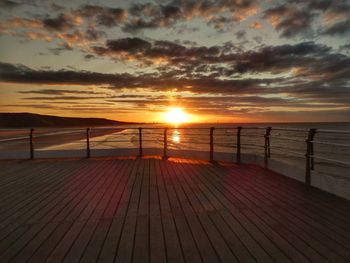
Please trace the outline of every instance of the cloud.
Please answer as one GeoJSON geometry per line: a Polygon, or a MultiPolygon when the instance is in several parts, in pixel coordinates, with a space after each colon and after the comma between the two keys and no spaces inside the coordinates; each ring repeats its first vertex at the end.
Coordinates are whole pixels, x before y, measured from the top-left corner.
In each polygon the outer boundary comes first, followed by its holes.
{"type": "MultiPolygon", "coordinates": [[[[0,81],[5,82],[56,85],[106,86],[112,91],[131,90],[156,91],[165,91],[175,89],[179,92],[189,92],[194,95],[210,95],[241,96],[241,103],[259,103],[252,96],[271,96],[263,99],[275,104],[292,103],[303,105],[311,102],[336,104],[340,106],[350,105],[350,89],[349,85],[350,67],[350,57],[342,53],[338,53],[330,47],[312,42],[304,42],[293,45],[263,46],[255,50],[239,51],[230,44],[209,47],[195,46],[186,46],[170,41],[148,41],[136,38],[125,38],[111,41],[104,48],[103,55],[122,54],[142,60],[149,61],[161,58],[166,60],[168,64],[155,67],[152,73],[141,72],[133,74],[120,73],[114,74],[72,70],[35,70],[22,65],[17,65],[6,63],[0,63],[0,81]],[[249,97],[249,102],[243,99],[249,97]],[[284,99],[278,101],[276,97],[284,99]]],[[[42,94],[51,96],[39,97],[29,97],[30,100],[48,100],[52,97],[54,101],[68,99],[73,101],[79,99],[77,95],[99,99],[111,99],[110,95],[82,92],[74,92],[61,89],[55,91],[50,89],[39,89],[35,91],[22,92],[22,94],[42,94]]],[[[140,97],[115,97],[114,99],[126,101],[143,99],[140,97]]],[[[145,98],[155,102],[155,98],[145,98]]],[[[160,104],[163,98],[158,98],[160,104]]]]}
{"type": "Polygon", "coordinates": [[[262,24],[256,21],[254,22],[252,22],[249,27],[253,29],[261,29],[262,28],[262,24]]]}
{"type": "Polygon", "coordinates": [[[50,31],[52,30],[57,31],[65,31],[71,29],[75,27],[75,25],[79,24],[79,22],[75,20],[72,16],[64,14],[61,14],[54,18],[46,18],[42,20],[43,26],[50,31]]]}
{"type": "Polygon", "coordinates": [[[27,97],[23,98],[23,100],[42,101],[52,101],[61,100],[65,101],[69,100],[78,101],[82,100],[99,99],[104,99],[107,97],[103,96],[50,96],[48,97],[27,97]]]}
{"type": "Polygon", "coordinates": [[[123,39],[109,40],[106,43],[106,48],[102,47],[98,47],[94,48],[97,54],[101,55],[108,54],[120,54],[127,53],[131,54],[144,53],[151,48],[152,45],[149,42],[139,38],[121,38],[123,39]]]}
{"type": "Polygon", "coordinates": [[[324,29],[321,33],[322,35],[326,35],[335,36],[335,35],[340,36],[348,36],[350,33],[350,19],[346,19],[348,20],[341,21],[334,24],[324,29]]]}
{"type": "Polygon", "coordinates": [[[318,34],[335,36],[333,35],[341,36],[345,36],[348,32],[349,25],[350,5],[349,1],[345,0],[334,1],[328,0],[312,0],[308,1],[298,0],[291,0],[264,10],[263,14],[263,18],[269,20],[271,24],[277,31],[281,32],[281,36],[288,38],[300,36],[309,38],[317,35],[318,34]]]}
{"type": "Polygon", "coordinates": [[[75,90],[57,89],[36,89],[38,90],[20,91],[17,93],[24,94],[33,94],[52,95],[58,95],[73,94],[77,94],[96,95],[102,95],[107,94],[103,92],[99,92],[91,90],[75,90]]]}
{"type": "Polygon", "coordinates": [[[21,5],[21,4],[14,1],[8,0],[0,0],[0,7],[6,9],[12,9],[17,7],[21,5]]]}
{"type": "Polygon", "coordinates": [[[235,34],[238,40],[239,39],[240,40],[245,39],[246,33],[246,31],[242,30],[240,30],[235,33],[235,34]]]}
{"type": "Polygon", "coordinates": [[[299,8],[295,5],[285,4],[274,7],[270,8],[264,11],[263,17],[269,20],[272,25],[276,30],[281,32],[281,36],[286,37],[294,37],[300,35],[304,36],[312,30],[312,23],[315,15],[312,10],[308,10],[301,8],[299,8]]]}
{"type": "Polygon", "coordinates": [[[91,20],[95,19],[97,23],[98,24],[107,27],[112,27],[120,24],[126,20],[128,16],[128,11],[124,9],[118,8],[113,8],[95,5],[86,5],[81,8],[76,10],[73,12],[74,14],[82,17],[90,21],[91,20]]]}
{"type": "MultiPolygon", "coordinates": [[[[314,71],[318,72],[317,67],[330,64],[335,63],[347,58],[343,55],[334,55],[330,47],[312,42],[304,42],[293,45],[265,46],[255,50],[242,51],[233,43],[208,47],[202,46],[189,46],[169,41],[148,41],[138,38],[122,38],[124,39],[108,40],[105,46],[98,46],[93,48],[95,55],[110,57],[119,60],[133,60],[144,65],[158,66],[155,68],[164,75],[179,75],[194,78],[200,76],[223,77],[230,77],[237,76],[243,73],[259,73],[268,72],[274,74],[287,73],[298,70],[304,69],[308,72],[314,71]]],[[[239,37],[244,37],[244,31],[241,31],[239,37]]]]}
{"type": "Polygon", "coordinates": [[[128,22],[124,24],[123,29],[126,32],[135,32],[146,29],[152,29],[172,26],[179,21],[186,21],[191,20],[197,17],[203,18],[209,25],[213,25],[216,29],[221,30],[228,25],[243,20],[257,12],[258,8],[257,1],[251,0],[240,1],[234,0],[195,0],[184,1],[180,0],[174,0],[169,3],[163,4],[155,4],[149,3],[132,5],[129,10],[131,18],[128,22]],[[231,14],[228,16],[223,16],[223,13],[231,14]]]}

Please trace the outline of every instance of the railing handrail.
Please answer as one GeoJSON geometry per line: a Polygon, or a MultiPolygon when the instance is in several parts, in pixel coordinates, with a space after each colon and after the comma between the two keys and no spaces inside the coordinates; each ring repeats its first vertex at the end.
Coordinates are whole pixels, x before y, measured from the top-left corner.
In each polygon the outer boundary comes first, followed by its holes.
{"type": "MultiPolygon", "coordinates": [[[[209,129],[213,125],[209,125],[204,127],[182,126],[176,127],[168,125],[159,126],[153,127],[142,126],[143,129],[162,129],[166,128],[171,129],[209,129]]],[[[115,125],[117,126],[111,126],[107,127],[101,126],[90,127],[91,130],[103,130],[126,129],[137,129],[141,126],[137,125],[133,126],[115,125]]],[[[241,127],[245,130],[254,129],[265,129],[269,126],[236,126],[218,127],[213,126],[216,130],[235,129],[241,127]]],[[[309,129],[305,128],[304,129],[300,128],[288,128],[277,126],[272,126],[274,131],[291,131],[308,132],[309,129]]],[[[317,129],[318,133],[341,133],[350,134],[350,130],[339,130],[317,129]]],[[[81,127],[55,127],[55,129],[64,130],[86,130],[86,125],[81,127]]],[[[5,131],[16,131],[14,130],[22,131],[26,131],[32,127],[16,128],[0,128],[0,132],[5,131]]],[[[49,127],[36,127],[35,130],[46,129],[54,129],[49,127]]]]}
{"type": "MultiPolygon", "coordinates": [[[[164,148],[163,157],[167,159],[168,151],[168,141],[168,130],[198,130],[209,131],[209,160],[214,162],[214,149],[215,141],[214,131],[219,130],[234,130],[233,136],[236,136],[236,162],[241,163],[241,148],[251,146],[264,148],[264,162],[266,167],[268,167],[268,162],[271,157],[271,148],[278,150],[278,146],[271,147],[270,143],[270,139],[282,139],[306,143],[306,154],[304,155],[306,159],[305,174],[305,184],[311,185],[311,171],[314,170],[314,159],[318,159],[337,164],[350,165],[350,163],[338,160],[322,157],[314,154],[314,143],[337,146],[349,147],[349,144],[345,144],[314,140],[316,134],[329,133],[350,134],[350,131],[341,130],[303,129],[276,127],[235,126],[223,127],[171,127],[173,126],[151,127],[144,126],[139,127],[121,126],[106,127],[78,128],[62,128],[61,132],[55,133],[46,128],[49,131],[39,133],[35,136],[36,131],[32,127],[29,131],[29,145],[30,159],[34,159],[36,139],[41,137],[53,135],[63,135],[70,134],[85,130],[86,134],[86,156],[88,159],[91,155],[90,143],[99,142],[90,138],[92,131],[114,130],[118,130],[122,136],[125,130],[135,130],[139,132],[130,134],[138,136],[138,141],[139,157],[143,157],[143,142],[154,141],[147,139],[142,139],[144,130],[158,130],[163,131],[163,142],[164,148]],[[282,131],[307,132],[307,138],[303,141],[298,134],[298,139],[293,139],[280,134],[274,135],[272,131],[282,131]],[[250,136],[260,137],[265,139],[264,145],[257,144],[241,143],[241,137],[250,136]],[[255,129],[264,130],[266,133],[256,134],[244,133],[245,130],[253,130],[255,129]]],[[[9,142],[17,140],[26,140],[28,135],[15,138],[0,139],[0,142],[9,142]]],[[[299,156],[303,156],[303,154],[295,152],[290,148],[282,148],[287,153],[299,156]]],[[[14,130],[18,131],[19,129],[0,129],[0,132],[14,130]]],[[[190,143],[197,144],[207,144],[208,142],[201,143],[197,141],[190,143]]],[[[156,134],[154,133],[144,133],[145,135],[156,134]]],[[[224,134],[215,133],[218,137],[224,134]]],[[[200,135],[204,135],[208,132],[196,134],[200,135]]],[[[157,135],[162,135],[161,132],[157,135]]]]}

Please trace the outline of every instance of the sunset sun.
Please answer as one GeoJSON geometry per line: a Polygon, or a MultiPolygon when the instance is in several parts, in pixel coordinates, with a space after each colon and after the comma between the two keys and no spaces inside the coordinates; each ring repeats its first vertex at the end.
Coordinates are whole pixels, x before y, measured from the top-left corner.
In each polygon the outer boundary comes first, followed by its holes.
{"type": "Polygon", "coordinates": [[[189,121],[189,117],[187,113],[181,108],[175,107],[177,108],[171,108],[164,114],[164,118],[165,122],[175,124],[179,124],[184,123],[189,121]]]}

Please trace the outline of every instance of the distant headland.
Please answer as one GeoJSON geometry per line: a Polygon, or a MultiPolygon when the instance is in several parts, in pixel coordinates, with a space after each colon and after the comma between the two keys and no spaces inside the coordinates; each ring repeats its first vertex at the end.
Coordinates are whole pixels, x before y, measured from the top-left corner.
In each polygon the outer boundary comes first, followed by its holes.
{"type": "Polygon", "coordinates": [[[44,115],[29,113],[0,113],[0,127],[5,128],[22,127],[80,127],[107,126],[111,126],[129,124],[134,124],[136,123],[116,121],[102,118],[89,118],[67,117],[61,117],[48,115],[44,115]]]}

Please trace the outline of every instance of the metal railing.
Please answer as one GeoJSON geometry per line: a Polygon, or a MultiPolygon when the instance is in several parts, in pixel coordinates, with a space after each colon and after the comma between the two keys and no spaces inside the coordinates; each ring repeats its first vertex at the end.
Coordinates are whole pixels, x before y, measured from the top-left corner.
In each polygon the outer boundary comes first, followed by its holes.
{"type": "MultiPolygon", "coordinates": [[[[305,158],[305,185],[311,185],[311,173],[315,168],[315,159],[331,163],[350,167],[350,162],[325,157],[315,154],[313,145],[318,144],[337,147],[350,147],[348,143],[329,142],[315,139],[319,134],[340,134],[349,135],[350,140],[350,131],[318,130],[313,128],[308,130],[304,129],[263,127],[242,127],[212,127],[208,128],[200,127],[181,127],[177,128],[165,127],[124,127],[102,128],[87,128],[84,130],[78,128],[70,129],[72,133],[85,131],[86,155],[87,159],[91,157],[91,143],[100,142],[95,140],[91,141],[91,131],[104,131],[120,129],[125,130],[133,130],[137,133],[127,133],[119,135],[128,136],[133,135],[138,137],[138,156],[143,157],[143,142],[153,141],[142,138],[148,134],[143,133],[146,130],[154,133],[157,129],[163,141],[163,158],[169,158],[169,130],[173,129],[189,131],[197,131],[194,133],[189,133],[190,136],[208,135],[208,141],[200,142],[190,142],[196,144],[208,144],[208,159],[214,163],[215,144],[216,146],[215,136],[237,137],[235,141],[230,141],[235,147],[235,152],[232,146],[232,153],[235,153],[236,163],[241,163],[242,155],[242,149],[250,148],[263,148],[263,153],[264,163],[267,168],[271,155],[271,149],[280,150],[293,156],[305,158]],[[275,140],[289,141],[297,143],[303,143],[307,149],[302,153],[292,150],[277,146],[271,147],[271,139],[275,140]],[[243,138],[251,138],[249,137],[262,138],[264,144],[248,143],[241,142],[243,138]],[[293,132],[295,136],[291,138],[282,134],[285,132],[293,132]],[[251,131],[261,132],[259,133],[248,133],[251,131]],[[243,134],[243,131],[247,131],[247,134],[243,134]],[[224,133],[217,133],[220,131],[224,131],[224,133]],[[271,133],[276,131],[276,135],[271,133]]],[[[32,127],[29,131],[29,155],[32,160],[35,158],[35,131],[32,127]]],[[[17,138],[12,138],[0,140],[0,142],[8,142],[16,140],[22,140],[26,137],[21,136],[17,138]]],[[[45,136],[56,135],[52,133],[40,133],[40,136],[45,136]]],[[[110,142],[125,142],[122,140],[111,140],[110,142]]]]}

